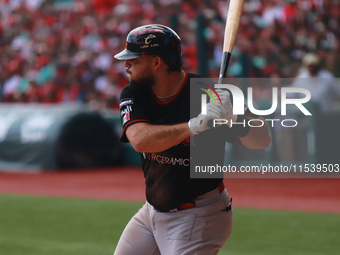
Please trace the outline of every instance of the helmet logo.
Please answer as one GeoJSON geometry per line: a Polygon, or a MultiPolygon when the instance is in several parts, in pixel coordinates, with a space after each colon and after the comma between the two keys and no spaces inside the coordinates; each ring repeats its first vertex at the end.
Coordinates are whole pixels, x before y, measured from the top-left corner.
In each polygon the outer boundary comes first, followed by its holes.
{"type": "Polygon", "coordinates": [[[160,45],[156,43],[152,44],[149,43],[151,43],[153,38],[156,38],[156,35],[152,34],[150,34],[150,35],[146,37],[143,44],[145,44],[139,48],[144,49],[146,49],[152,47],[150,48],[154,47],[158,47],[160,45]]]}
{"type": "Polygon", "coordinates": [[[145,44],[150,44],[151,43],[151,39],[154,38],[156,38],[156,36],[152,34],[149,35],[149,36],[145,38],[145,44]]]}

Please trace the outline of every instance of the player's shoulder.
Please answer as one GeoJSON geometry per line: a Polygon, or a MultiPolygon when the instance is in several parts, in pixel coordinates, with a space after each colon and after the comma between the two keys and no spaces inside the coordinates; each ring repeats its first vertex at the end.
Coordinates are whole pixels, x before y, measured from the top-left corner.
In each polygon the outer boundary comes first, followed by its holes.
{"type": "Polygon", "coordinates": [[[188,73],[188,77],[189,79],[192,78],[202,78],[200,75],[192,73],[188,73]]]}
{"type": "Polygon", "coordinates": [[[200,75],[192,73],[188,73],[188,83],[190,83],[190,88],[197,88],[202,87],[207,88],[214,87],[215,82],[214,81],[213,79],[209,78],[203,77],[200,75]]]}
{"type": "Polygon", "coordinates": [[[197,83],[201,83],[202,81],[199,80],[202,79],[202,76],[199,75],[194,73],[188,73],[188,76],[187,83],[189,83],[192,88],[193,85],[197,85],[197,83]]]}
{"type": "Polygon", "coordinates": [[[121,89],[120,98],[121,100],[125,98],[129,98],[133,97],[134,98],[138,98],[142,96],[140,92],[139,94],[130,84],[126,84],[128,85],[124,86],[122,90],[121,89]]]}
{"type": "Polygon", "coordinates": [[[126,87],[125,85],[121,91],[121,96],[127,94],[133,94],[133,89],[130,84],[127,84],[126,87]]]}
{"type": "Polygon", "coordinates": [[[192,79],[198,78],[202,78],[198,75],[193,73],[189,73],[188,71],[186,81],[186,86],[188,86],[188,87],[192,85],[193,80],[192,79]]]}
{"type": "Polygon", "coordinates": [[[127,84],[129,85],[124,86],[120,94],[120,108],[124,107],[125,106],[133,104],[136,99],[136,94],[131,86],[131,85],[127,84]]]}

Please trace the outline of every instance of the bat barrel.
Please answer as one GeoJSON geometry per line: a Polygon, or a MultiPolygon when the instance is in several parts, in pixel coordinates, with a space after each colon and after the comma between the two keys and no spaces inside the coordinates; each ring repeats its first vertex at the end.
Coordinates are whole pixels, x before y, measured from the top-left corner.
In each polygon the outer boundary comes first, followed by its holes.
{"type": "Polygon", "coordinates": [[[234,47],[240,22],[243,8],[244,0],[230,0],[229,8],[224,35],[223,52],[222,60],[221,63],[220,74],[218,83],[221,84],[226,76],[232,52],[234,47]]]}
{"type": "Polygon", "coordinates": [[[230,0],[229,9],[226,24],[224,38],[223,51],[232,53],[233,48],[236,40],[238,30],[240,22],[243,9],[244,0],[230,0]]]}

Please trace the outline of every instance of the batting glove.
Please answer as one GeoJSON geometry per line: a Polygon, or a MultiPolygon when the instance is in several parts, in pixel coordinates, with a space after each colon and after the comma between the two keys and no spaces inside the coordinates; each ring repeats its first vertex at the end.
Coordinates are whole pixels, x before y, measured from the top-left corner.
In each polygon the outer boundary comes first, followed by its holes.
{"type": "MultiPolygon", "coordinates": [[[[231,99],[230,94],[231,93],[226,90],[218,89],[216,91],[220,97],[224,110],[223,112],[222,119],[224,119],[228,120],[228,125],[230,126],[232,121],[234,124],[237,120],[237,115],[233,115],[231,99]]],[[[220,105],[220,102],[216,94],[209,90],[218,105],[220,105]]],[[[210,100],[210,103],[214,104],[215,102],[212,100],[210,100]]]]}
{"type": "Polygon", "coordinates": [[[225,110],[221,105],[217,105],[217,106],[213,103],[208,103],[207,106],[207,113],[203,115],[201,114],[200,114],[195,118],[190,119],[188,124],[191,132],[194,135],[209,129],[212,126],[208,124],[215,119],[223,119],[222,115],[223,117],[227,114],[225,110]]]}

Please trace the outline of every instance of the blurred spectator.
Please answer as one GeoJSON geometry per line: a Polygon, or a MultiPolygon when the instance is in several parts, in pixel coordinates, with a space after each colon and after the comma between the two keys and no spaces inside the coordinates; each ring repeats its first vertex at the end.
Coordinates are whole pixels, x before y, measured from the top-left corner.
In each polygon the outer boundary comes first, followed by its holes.
{"type": "MultiPolygon", "coordinates": [[[[228,8],[228,2],[219,0],[208,1],[188,0],[137,0],[6,0],[0,2],[0,102],[27,102],[56,103],[75,101],[86,103],[103,100],[99,107],[117,108],[117,101],[121,89],[127,82],[125,78],[125,68],[123,64],[112,60],[112,56],[126,46],[122,39],[134,27],[149,23],[159,23],[174,27],[182,39],[182,54],[188,71],[196,72],[200,65],[199,61],[206,61],[204,73],[211,77],[218,77],[221,58],[224,26],[228,8]],[[201,54],[206,60],[198,59],[199,48],[197,42],[197,19],[204,25],[199,36],[207,41],[203,49],[207,54],[201,54]]],[[[295,77],[303,56],[308,52],[316,52],[326,68],[340,77],[340,46],[340,2],[328,0],[251,0],[245,2],[244,9],[236,45],[227,75],[235,77],[269,77],[274,74],[283,77],[295,77]]]]}
{"type": "Polygon", "coordinates": [[[284,20],[284,14],[283,2],[281,1],[267,1],[263,3],[266,5],[262,14],[262,18],[265,26],[271,26],[275,21],[276,20],[280,21],[284,20]]]}
{"type": "Polygon", "coordinates": [[[337,81],[332,73],[321,68],[320,58],[316,54],[312,53],[307,53],[304,57],[302,61],[302,66],[299,73],[296,78],[293,82],[292,86],[295,87],[304,88],[310,91],[311,95],[311,101],[318,104],[322,112],[328,112],[334,108],[334,104],[336,101],[340,101],[340,85],[337,81]]]}

